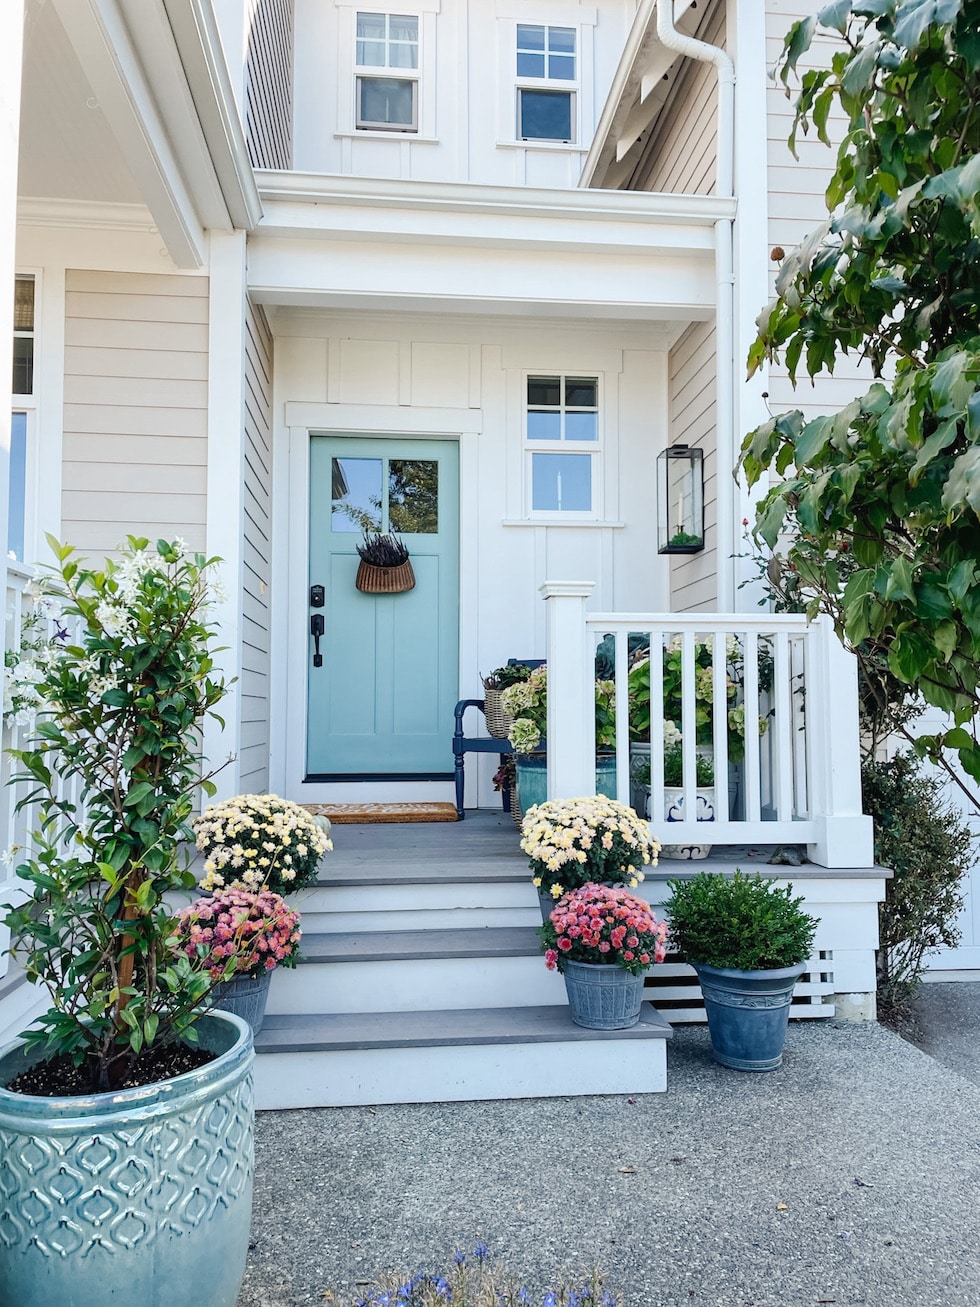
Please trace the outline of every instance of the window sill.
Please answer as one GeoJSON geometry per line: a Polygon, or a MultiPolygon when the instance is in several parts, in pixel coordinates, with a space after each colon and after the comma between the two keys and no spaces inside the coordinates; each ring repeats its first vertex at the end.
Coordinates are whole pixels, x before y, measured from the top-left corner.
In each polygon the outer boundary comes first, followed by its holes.
{"type": "Polygon", "coordinates": [[[504,149],[529,149],[535,151],[544,150],[563,153],[587,153],[587,147],[580,144],[557,141],[531,140],[498,140],[495,148],[504,149]]]}
{"type": "Polygon", "coordinates": [[[558,517],[539,517],[520,519],[504,519],[501,524],[504,527],[529,527],[603,529],[619,530],[625,528],[625,522],[620,521],[574,518],[569,515],[565,515],[558,517]]]}
{"type": "Polygon", "coordinates": [[[430,144],[438,144],[440,139],[433,137],[420,135],[412,131],[390,131],[370,129],[333,132],[334,139],[365,139],[391,141],[401,141],[406,140],[430,144]]]}

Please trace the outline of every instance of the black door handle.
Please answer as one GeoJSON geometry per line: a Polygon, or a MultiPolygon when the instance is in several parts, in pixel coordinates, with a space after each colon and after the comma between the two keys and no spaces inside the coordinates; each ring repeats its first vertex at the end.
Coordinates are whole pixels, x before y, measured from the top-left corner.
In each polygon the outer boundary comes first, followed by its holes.
{"type": "Polygon", "coordinates": [[[324,633],[325,627],[324,617],[322,613],[316,613],[311,616],[310,623],[310,630],[314,640],[314,645],[313,666],[316,668],[322,667],[323,659],[320,649],[320,640],[324,633]]]}

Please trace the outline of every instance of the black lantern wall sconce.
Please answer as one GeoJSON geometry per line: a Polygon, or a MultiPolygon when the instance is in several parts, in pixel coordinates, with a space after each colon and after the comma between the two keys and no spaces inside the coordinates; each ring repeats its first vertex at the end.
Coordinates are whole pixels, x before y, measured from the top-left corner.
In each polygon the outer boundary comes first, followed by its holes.
{"type": "Polygon", "coordinates": [[[704,547],[704,497],[703,452],[700,448],[677,444],[667,448],[658,455],[657,463],[658,485],[658,530],[659,554],[689,554],[701,551],[704,547]]]}

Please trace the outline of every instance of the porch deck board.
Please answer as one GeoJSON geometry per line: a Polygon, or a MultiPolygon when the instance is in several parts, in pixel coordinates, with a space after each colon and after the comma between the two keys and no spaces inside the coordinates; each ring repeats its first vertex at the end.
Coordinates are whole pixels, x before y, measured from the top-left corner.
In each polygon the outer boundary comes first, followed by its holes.
{"type": "Polygon", "coordinates": [[[623,1030],[595,1031],[576,1026],[566,1006],[551,1006],[398,1012],[267,1016],[255,1043],[257,1054],[270,1053],[417,1047],[452,1047],[480,1045],[602,1042],[616,1040],[670,1039],[673,1030],[650,1002],[643,1002],[639,1025],[623,1030]]]}

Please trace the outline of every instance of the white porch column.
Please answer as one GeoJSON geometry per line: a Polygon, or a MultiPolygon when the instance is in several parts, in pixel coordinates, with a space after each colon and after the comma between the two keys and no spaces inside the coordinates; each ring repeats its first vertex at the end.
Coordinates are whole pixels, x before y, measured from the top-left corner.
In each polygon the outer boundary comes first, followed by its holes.
{"type": "Polygon", "coordinates": [[[565,798],[595,794],[595,745],[594,654],[588,643],[586,623],[586,601],[594,587],[594,583],[552,581],[540,586],[540,592],[546,603],[547,661],[548,677],[547,696],[547,752],[548,798],[565,798]]]}
{"type": "Polygon", "coordinates": [[[218,767],[232,754],[235,758],[216,776],[217,799],[232,797],[239,792],[242,709],[241,689],[243,628],[244,436],[245,352],[244,321],[246,281],[244,232],[210,233],[210,280],[207,504],[207,555],[222,558],[219,573],[226,595],[217,612],[219,644],[226,647],[214,659],[227,682],[237,681],[217,708],[225,727],[210,719],[205,730],[205,755],[211,767],[218,767]]]}
{"type": "Polygon", "coordinates": [[[813,623],[807,681],[808,689],[806,708],[807,730],[811,737],[812,811],[820,832],[816,842],[807,847],[811,862],[828,867],[873,867],[873,819],[862,814],[858,706],[857,665],[855,657],[839,641],[830,618],[822,615],[813,623]]]}
{"type": "Polygon", "coordinates": [[[0,418],[0,562],[0,594],[6,591],[6,570],[11,410],[9,400],[12,372],[14,289],[20,112],[24,33],[24,6],[21,0],[0,6],[0,373],[7,396],[0,418]]]}

